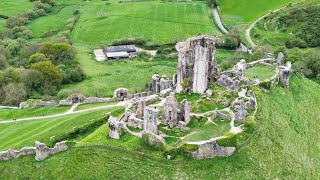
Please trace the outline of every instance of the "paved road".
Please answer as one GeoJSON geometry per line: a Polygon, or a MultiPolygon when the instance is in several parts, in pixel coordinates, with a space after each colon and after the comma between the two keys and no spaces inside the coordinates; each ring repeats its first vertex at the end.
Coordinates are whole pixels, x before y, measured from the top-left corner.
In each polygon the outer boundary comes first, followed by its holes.
{"type": "Polygon", "coordinates": [[[33,117],[25,118],[16,119],[15,121],[11,120],[8,120],[0,121],[0,124],[12,123],[24,121],[41,120],[50,118],[54,118],[63,116],[67,115],[78,114],[91,111],[108,108],[117,107],[123,106],[124,108],[126,106],[127,102],[123,101],[125,102],[119,102],[118,104],[103,106],[93,108],[85,109],[86,110],[72,111],[76,108],[74,106],[68,111],[64,113],[52,115],[44,116],[33,117]]]}
{"type": "MultiPolygon", "coordinates": [[[[222,22],[221,17],[220,15],[217,7],[214,7],[213,10],[215,20],[219,28],[224,34],[228,34],[229,32],[225,27],[222,22]]],[[[240,47],[241,51],[244,52],[249,52],[247,47],[242,43],[241,42],[240,47]]]]}

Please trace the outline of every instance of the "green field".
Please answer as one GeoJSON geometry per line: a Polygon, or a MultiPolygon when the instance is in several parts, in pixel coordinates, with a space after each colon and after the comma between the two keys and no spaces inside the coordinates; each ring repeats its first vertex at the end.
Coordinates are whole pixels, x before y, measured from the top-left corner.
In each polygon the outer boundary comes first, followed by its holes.
{"type": "Polygon", "coordinates": [[[120,142],[109,140],[103,134],[108,126],[103,126],[95,132],[82,140],[82,146],[55,155],[42,162],[36,162],[33,155],[0,163],[0,170],[1,176],[14,179],[19,178],[55,178],[59,179],[88,177],[94,179],[104,179],[108,178],[119,179],[145,179],[149,178],[156,179],[210,179],[214,178],[231,179],[298,179],[302,178],[317,179],[319,174],[320,158],[319,152],[320,147],[316,145],[320,136],[317,129],[320,129],[318,112],[320,105],[320,95],[318,90],[320,85],[304,78],[293,76],[291,80],[291,87],[290,92],[277,85],[270,93],[256,92],[259,98],[258,123],[258,131],[244,147],[230,158],[218,158],[206,160],[193,160],[186,158],[179,158],[175,160],[167,160],[159,154],[154,156],[148,153],[153,151],[146,149],[138,148],[139,140],[127,135],[120,142]]]}
{"type": "Polygon", "coordinates": [[[128,88],[132,93],[139,92],[150,89],[145,89],[146,85],[151,83],[151,78],[153,74],[157,73],[161,74],[165,74],[171,78],[176,71],[176,65],[177,63],[175,59],[161,59],[157,58],[153,60],[146,60],[139,58],[127,60],[112,61],[98,62],[93,58],[92,53],[92,49],[85,47],[76,46],[78,52],[77,55],[79,61],[86,75],[86,79],[78,83],[73,84],[64,86],[63,89],[79,89],[87,95],[94,96],[112,96],[115,89],[122,87],[128,88]]]}
{"type": "Polygon", "coordinates": [[[33,8],[33,4],[29,1],[31,0],[1,0],[0,13],[2,15],[10,16],[14,16],[26,10],[31,9],[33,8]]]}
{"type": "Polygon", "coordinates": [[[105,1],[90,1],[81,5],[81,16],[75,28],[72,32],[72,38],[76,44],[77,43],[91,45],[103,45],[111,42],[117,39],[134,38],[143,38],[146,40],[161,44],[170,43],[186,39],[186,38],[200,34],[220,34],[210,17],[211,12],[205,2],[168,2],[164,3],[153,1],[136,3],[128,2],[120,3],[117,1],[112,1],[107,6],[105,1]]]}
{"type": "Polygon", "coordinates": [[[0,121],[3,120],[8,120],[13,119],[30,117],[41,116],[46,115],[44,116],[61,113],[68,111],[70,108],[70,106],[66,106],[68,107],[47,107],[39,108],[21,109],[0,109],[0,121]]]}
{"type": "Polygon", "coordinates": [[[71,5],[65,7],[61,9],[61,7],[59,6],[55,7],[54,10],[51,15],[46,16],[33,20],[29,25],[29,26],[33,33],[35,37],[39,37],[50,31],[56,30],[59,31],[63,31],[66,24],[66,21],[74,16],[73,13],[76,9],[79,9],[79,5],[71,5]]]}
{"type": "Polygon", "coordinates": [[[122,109],[118,107],[116,108],[112,108],[87,112],[85,112],[78,114],[62,116],[57,118],[50,118],[42,120],[28,121],[16,122],[4,124],[0,124],[0,142],[2,142],[0,145],[0,150],[5,150],[11,148],[19,149],[25,146],[33,146],[35,141],[39,141],[48,143],[51,136],[58,136],[71,130],[76,126],[80,126],[93,120],[101,118],[106,116],[108,112],[112,112],[113,110],[122,109]]]}
{"type": "Polygon", "coordinates": [[[273,68],[271,68],[261,65],[257,66],[255,66],[246,70],[244,73],[244,76],[251,80],[254,80],[256,76],[260,81],[263,81],[267,79],[269,79],[274,76],[275,76],[276,72],[277,71],[273,68]]]}
{"type": "Polygon", "coordinates": [[[254,0],[240,0],[236,1],[232,0],[221,0],[219,6],[223,21],[227,26],[246,24],[248,24],[271,11],[282,7],[288,4],[293,2],[297,2],[299,0],[258,0],[260,1],[254,0]]]}

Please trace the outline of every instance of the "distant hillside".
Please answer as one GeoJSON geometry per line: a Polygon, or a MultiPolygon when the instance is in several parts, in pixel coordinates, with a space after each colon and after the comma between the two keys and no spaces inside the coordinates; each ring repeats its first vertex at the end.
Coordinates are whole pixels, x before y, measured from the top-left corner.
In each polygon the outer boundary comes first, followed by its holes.
{"type": "Polygon", "coordinates": [[[12,178],[25,178],[29,177],[40,178],[45,178],[54,177],[58,179],[65,178],[100,178],[104,177],[120,179],[142,179],[147,178],[162,179],[166,178],[195,179],[229,178],[234,179],[256,179],[269,178],[273,179],[278,178],[283,179],[318,178],[320,165],[319,142],[320,135],[319,131],[320,127],[319,121],[320,121],[319,111],[320,107],[320,85],[304,78],[296,76],[293,76],[291,80],[291,90],[288,91],[280,87],[275,87],[270,93],[261,93],[257,92],[260,100],[258,116],[259,127],[257,132],[248,144],[233,156],[229,158],[220,158],[197,161],[199,160],[181,159],[172,161],[157,157],[150,156],[134,151],[128,151],[120,147],[116,147],[111,144],[99,146],[75,148],[51,157],[43,162],[37,163],[33,160],[33,156],[26,157],[4,162],[0,162],[0,171],[1,177],[12,178]]]}

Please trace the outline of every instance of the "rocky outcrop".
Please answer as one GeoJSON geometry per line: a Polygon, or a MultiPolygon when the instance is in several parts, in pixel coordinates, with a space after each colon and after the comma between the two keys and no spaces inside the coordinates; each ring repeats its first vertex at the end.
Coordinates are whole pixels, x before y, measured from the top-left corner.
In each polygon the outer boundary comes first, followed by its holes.
{"type": "Polygon", "coordinates": [[[199,147],[196,151],[189,153],[189,156],[193,158],[200,159],[212,158],[217,157],[226,157],[230,156],[235,152],[236,148],[234,147],[224,147],[217,144],[216,140],[212,140],[199,145],[199,147]]]}
{"type": "Polygon", "coordinates": [[[150,146],[152,146],[158,149],[160,149],[164,148],[166,143],[165,142],[163,138],[149,131],[144,131],[142,135],[142,139],[150,146]]]}
{"type": "Polygon", "coordinates": [[[59,152],[64,151],[68,149],[66,142],[60,142],[55,144],[54,148],[50,148],[48,147],[43,143],[36,141],[35,143],[36,151],[36,155],[35,159],[38,161],[41,161],[45,159],[50,156],[50,155],[55,154],[59,152]]]}
{"type": "Polygon", "coordinates": [[[22,148],[22,149],[18,151],[11,149],[4,151],[0,152],[0,161],[9,160],[11,159],[20,157],[25,156],[31,154],[35,154],[36,152],[36,148],[34,147],[26,147],[22,148]]]}

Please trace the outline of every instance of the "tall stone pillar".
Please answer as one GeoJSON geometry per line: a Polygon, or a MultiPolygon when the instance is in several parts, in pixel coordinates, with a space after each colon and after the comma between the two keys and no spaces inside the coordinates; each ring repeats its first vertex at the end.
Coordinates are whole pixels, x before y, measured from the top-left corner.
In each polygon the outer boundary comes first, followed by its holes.
{"type": "Polygon", "coordinates": [[[146,107],[144,113],[144,131],[150,131],[155,134],[158,134],[157,124],[158,125],[157,121],[157,117],[159,110],[155,109],[157,108],[150,107],[146,107]]]}

